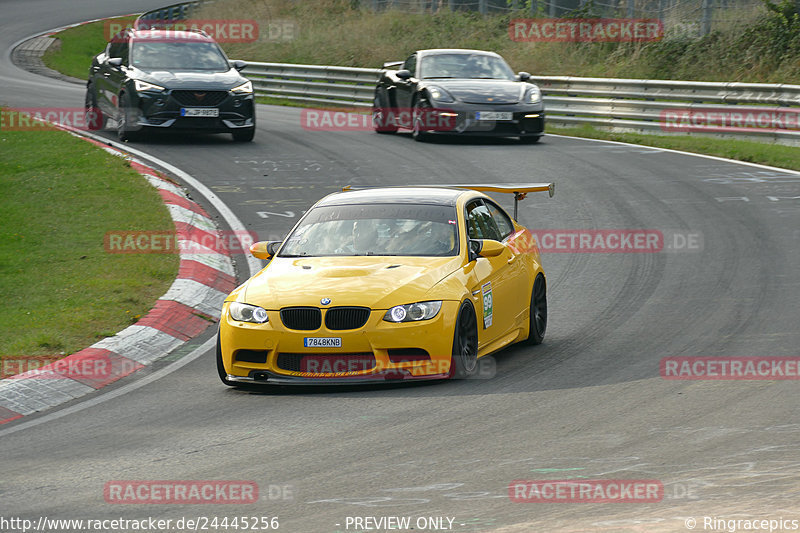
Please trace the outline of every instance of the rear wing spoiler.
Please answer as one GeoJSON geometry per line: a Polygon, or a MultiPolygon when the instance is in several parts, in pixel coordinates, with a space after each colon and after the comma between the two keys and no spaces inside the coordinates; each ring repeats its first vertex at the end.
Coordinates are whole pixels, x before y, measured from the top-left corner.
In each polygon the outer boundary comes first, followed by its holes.
{"type": "MultiPolygon", "coordinates": [[[[550,198],[554,196],[554,182],[548,183],[521,183],[499,184],[456,184],[434,185],[408,185],[399,187],[421,187],[452,188],[472,190],[482,192],[496,192],[514,194],[514,219],[517,220],[518,216],[518,202],[526,197],[528,193],[535,192],[548,192],[550,198]]],[[[360,189],[377,188],[382,186],[349,186],[342,187],[342,191],[347,191],[360,189]]]]}

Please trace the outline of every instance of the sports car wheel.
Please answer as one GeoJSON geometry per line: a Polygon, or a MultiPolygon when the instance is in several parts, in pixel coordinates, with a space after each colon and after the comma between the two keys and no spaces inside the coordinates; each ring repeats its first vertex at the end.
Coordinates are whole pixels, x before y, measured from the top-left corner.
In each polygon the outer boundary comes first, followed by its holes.
{"type": "Polygon", "coordinates": [[[102,112],[97,105],[96,96],[93,85],[89,84],[87,87],[85,98],[85,123],[87,128],[92,131],[100,131],[106,128],[107,118],[102,112]]]}
{"type": "Polygon", "coordinates": [[[380,96],[376,94],[374,99],[372,111],[373,123],[374,130],[378,133],[385,134],[393,134],[397,132],[398,128],[393,117],[390,116],[388,108],[383,107],[380,96]]]}
{"type": "Polygon", "coordinates": [[[425,141],[429,135],[425,130],[423,126],[426,114],[431,107],[429,103],[426,99],[421,97],[416,102],[413,109],[412,122],[412,138],[416,141],[425,141]]]}
{"type": "Polygon", "coordinates": [[[530,326],[529,336],[527,342],[534,345],[541,344],[545,335],[547,320],[547,312],[546,283],[543,275],[539,274],[535,280],[532,291],[530,309],[530,326]]]}
{"type": "Polygon", "coordinates": [[[461,306],[456,323],[452,353],[451,376],[457,378],[466,378],[472,376],[476,373],[478,366],[477,356],[478,350],[478,342],[477,323],[474,310],[469,302],[465,302],[461,306]]]}
{"type": "Polygon", "coordinates": [[[219,333],[217,337],[216,350],[216,363],[218,374],[220,379],[225,385],[233,387],[238,384],[227,379],[227,374],[222,360],[222,356],[220,338],[219,333]]]}
{"type": "Polygon", "coordinates": [[[120,99],[120,102],[118,116],[118,137],[120,141],[134,141],[141,138],[141,132],[137,130],[132,130],[131,121],[132,104],[128,95],[125,92],[120,99]]]}
{"type": "Polygon", "coordinates": [[[527,136],[523,137],[519,137],[521,138],[519,140],[521,144],[535,144],[539,142],[541,138],[542,137],[534,136],[527,136]]]}

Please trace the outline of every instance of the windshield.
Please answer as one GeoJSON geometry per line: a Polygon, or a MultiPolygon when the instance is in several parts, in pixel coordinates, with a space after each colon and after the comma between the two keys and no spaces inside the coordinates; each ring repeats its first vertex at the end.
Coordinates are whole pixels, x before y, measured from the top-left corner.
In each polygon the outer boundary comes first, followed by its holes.
{"type": "Polygon", "coordinates": [[[135,41],[132,46],[131,65],[143,70],[187,70],[226,71],[230,68],[226,59],[215,43],[194,41],[135,41]]]}
{"type": "Polygon", "coordinates": [[[375,205],[324,206],[316,208],[309,213],[286,241],[280,253],[282,257],[332,256],[452,256],[459,252],[455,207],[432,205],[382,204],[375,205]]]}
{"type": "Polygon", "coordinates": [[[502,58],[484,54],[473,54],[456,53],[452,54],[438,54],[422,57],[420,74],[423,79],[446,78],[492,79],[515,80],[514,73],[502,58]]]}

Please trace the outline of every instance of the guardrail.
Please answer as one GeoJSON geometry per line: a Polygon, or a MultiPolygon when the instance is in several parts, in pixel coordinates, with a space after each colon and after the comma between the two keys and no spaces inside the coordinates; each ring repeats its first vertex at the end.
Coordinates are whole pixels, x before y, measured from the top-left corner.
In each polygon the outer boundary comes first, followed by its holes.
{"type": "MultiPolygon", "coordinates": [[[[544,95],[548,123],[566,126],[589,124],[603,129],[662,134],[698,134],[800,145],[800,85],[619,79],[547,76],[535,76],[530,79],[539,85],[544,95]]],[[[275,63],[248,62],[243,72],[252,80],[257,95],[316,105],[368,108],[372,105],[375,85],[382,71],[378,69],[275,63]]]]}
{"type": "Polygon", "coordinates": [[[136,22],[138,28],[140,21],[151,23],[156,22],[164,22],[190,19],[194,13],[200,9],[205,5],[213,2],[213,0],[195,0],[193,1],[180,3],[149,11],[139,16],[136,22]]]}

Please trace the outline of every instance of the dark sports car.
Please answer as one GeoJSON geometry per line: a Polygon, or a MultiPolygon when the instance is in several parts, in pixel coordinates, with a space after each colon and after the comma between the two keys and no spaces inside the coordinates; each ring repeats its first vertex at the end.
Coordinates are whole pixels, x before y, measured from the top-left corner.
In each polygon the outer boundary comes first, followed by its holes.
{"type": "Polygon", "coordinates": [[[380,133],[394,133],[400,128],[411,129],[414,140],[422,140],[431,133],[470,134],[488,136],[519,137],[522,142],[536,143],[543,134],[545,118],[541,93],[538,87],[529,81],[531,75],[523,71],[515,74],[502,57],[494,52],[460,49],[433,49],[416,51],[403,62],[384,63],[384,70],[376,88],[373,107],[373,118],[375,130],[380,133]]]}
{"type": "Polygon", "coordinates": [[[105,126],[107,117],[116,120],[119,140],[136,140],[147,130],[167,129],[178,130],[190,130],[208,133],[231,133],[235,141],[247,142],[253,140],[255,129],[255,109],[252,83],[238,72],[246,65],[242,62],[231,62],[213,39],[203,32],[168,30],[130,30],[113,37],[104,51],[93,59],[87,83],[86,100],[87,115],[91,113],[101,128],[105,126]]]}

